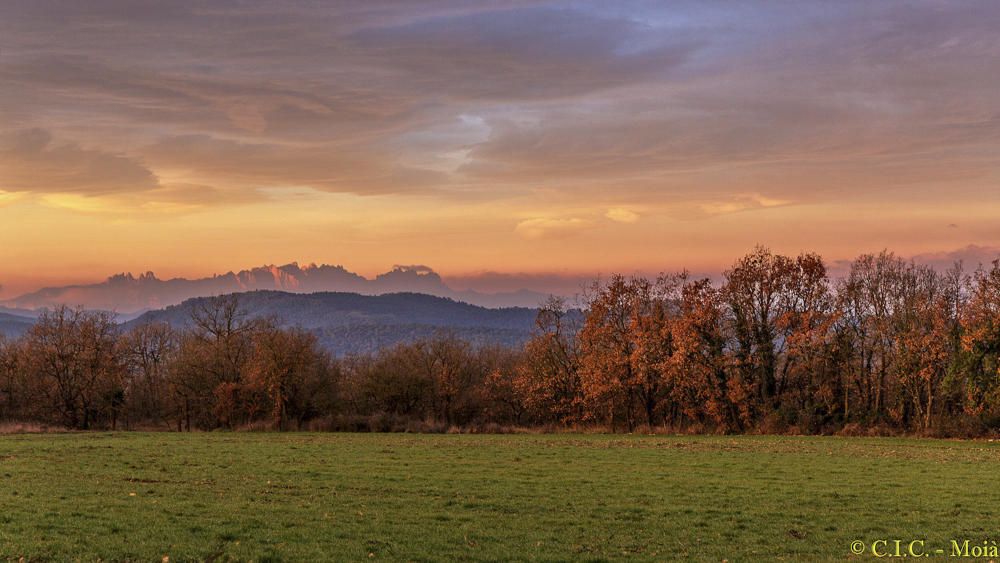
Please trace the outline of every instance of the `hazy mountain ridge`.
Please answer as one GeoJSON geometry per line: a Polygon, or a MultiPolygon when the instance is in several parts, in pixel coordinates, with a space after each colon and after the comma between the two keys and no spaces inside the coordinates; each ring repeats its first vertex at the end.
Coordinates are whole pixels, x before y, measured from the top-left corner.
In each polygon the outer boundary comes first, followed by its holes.
{"type": "Polygon", "coordinates": [[[34,323],[34,319],[18,315],[0,312],[0,335],[9,338],[17,338],[29,330],[34,323]]]}
{"type": "Polygon", "coordinates": [[[281,266],[270,265],[198,279],[175,278],[164,280],[149,272],[136,276],[130,273],[115,275],[100,283],[45,288],[1,302],[4,306],[20,309],[39,309],[61,305],[78,306],[91,309],[115,311],[126,316],[171,306],[192,298],[260,290],[276,290],[296,293],[343,292],[371,295],[410,292],[450,298],[485,307],[537,306],[546,298],[546,294],[527,290],[490,294],[471,291],[456,291],[449,288],[438,274],[426,266],[396,266],[390,271],[369,279],[349,271],[342,266],[314,265],[300,266],[295,262],[281,266]]]}
{"type": "MultiPolygon", "coordinates": [[[[414,293],[395,293],[373,296],[339,292],[326,292],[305,294],[262,290],[240,294],[240,306],[252,317],[274,317],[284,326],[296,326],[312,331],[326,349],[337,355],[374,352],[383,347],[427,337],[443,332],[451,333],[474,344],[521,345],[530,337],[537,309],[523,307],[491,309],[446,298],[414,293]]],[[[126,328],[149,322],[166,322],[177,328],[190,327],[192,309],[210,298],[195,298],[161,310],[148,312],[127,323],[126,328]]]]}

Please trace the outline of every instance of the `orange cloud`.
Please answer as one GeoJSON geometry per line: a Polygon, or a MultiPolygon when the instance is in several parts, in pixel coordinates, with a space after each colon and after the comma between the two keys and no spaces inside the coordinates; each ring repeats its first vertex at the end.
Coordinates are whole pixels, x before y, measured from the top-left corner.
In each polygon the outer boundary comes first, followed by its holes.
{"type": "Polygon", "coordinates": [[[615,207],[616,208],[611,208],[605,213],[605,217],[613,221],[623,223],[635,223],[640,219],[640,215],[635,212],[625,208],[615,207]]]}
{"type": "Polygon", "coordinates": [[[742,194],[733,197],[727,200],[702,203],[699,208],[707,215],[715,215],[731,213],[756,209],[763,209],[788,205],[792,203],[790,200],[771,198],[757,194],[742,194]]]}
{"type": "Polygon", "coordinates": [[[588,227],[589,223],[581,218],[534,218],[521,221],[515,226],[515,233],[528,240],[551,239],[567,238],[588,227]]]}

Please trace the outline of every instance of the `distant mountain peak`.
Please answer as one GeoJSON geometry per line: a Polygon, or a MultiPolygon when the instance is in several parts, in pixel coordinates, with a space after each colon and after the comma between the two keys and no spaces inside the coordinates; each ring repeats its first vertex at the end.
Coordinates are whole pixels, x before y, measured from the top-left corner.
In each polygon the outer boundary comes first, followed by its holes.
{"type": "Polygon", "coordinates": [[[134,276],[131,272],[127,272],[113,275],[107,278],[106,283],[111,284],[123,284],[136,283],[155,282],[159,280],[152,271],[148,271],[144,273],[141,273],[138,277],[134,276]]]}
{"type": "Polygon", "coordinates": [[[437,276],[436,272],[428,266],[422,265],[400,265],[398,264],[393,266],[392,270],[388,273],[390,274],[399,272],[400,273],[412,273],[418,275],[426,275],[437,276]]]}

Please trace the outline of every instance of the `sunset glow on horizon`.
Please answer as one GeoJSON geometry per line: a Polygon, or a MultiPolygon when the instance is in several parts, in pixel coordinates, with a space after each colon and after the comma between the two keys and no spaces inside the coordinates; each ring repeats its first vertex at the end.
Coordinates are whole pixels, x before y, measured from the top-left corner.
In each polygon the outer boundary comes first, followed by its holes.
{"type": "Polygon", "coordinates": [[[898,2],[508,2],[484,4],[443,0],[419,6],[405,2],[86,2],[17,0],[0,5],[0,254],[0,298],[48,285],[98,281],[114,273],[154,271],[160,278],[205,276],[265,264],[328,262],[371,277],[398,264],[423,264],[469,288],[496,272],[529,281],[533,275],[582,276],[613,272],[720,271],[759,243],[788,254],[814,250],[832,262],[888,247],[900,254],[992,260],[1000,253],[1000,6],[994,3],[898,2]]]}

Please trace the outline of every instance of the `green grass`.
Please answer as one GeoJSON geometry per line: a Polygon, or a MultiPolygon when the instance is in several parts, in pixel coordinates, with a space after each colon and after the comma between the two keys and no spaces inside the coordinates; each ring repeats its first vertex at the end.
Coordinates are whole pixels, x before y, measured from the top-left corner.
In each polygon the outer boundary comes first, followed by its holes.
{"type": "Polygon", "coordinates": [[[619,558],[724,560],[840,560],[850,557],[851,540],[925,539],[928,550],[948,547],[950,539],[1000,540],[999,446],[993,443],[892,439],[756,437],[380,435],[338,434],[122,434],[0,435],[0,559],[57,560],[213,560],[598,560],[619,558]]]}

